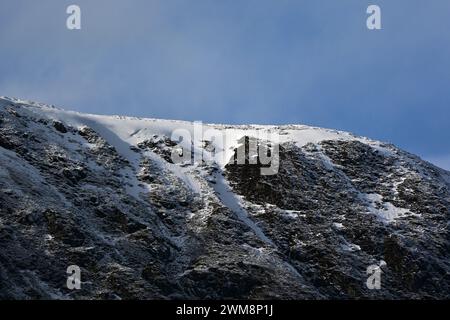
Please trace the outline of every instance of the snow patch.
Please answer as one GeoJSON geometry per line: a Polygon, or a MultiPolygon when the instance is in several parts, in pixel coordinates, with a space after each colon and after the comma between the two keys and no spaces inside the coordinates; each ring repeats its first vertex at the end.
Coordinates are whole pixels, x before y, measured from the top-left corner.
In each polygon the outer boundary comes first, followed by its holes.
{"type": "Polygon", "coordinates": [[[258,226],[248,217],[248,213],[243,208],[241,204],[239,199],[236,194],[232,192],[228,184],[220,173],[215,173],[216,182],[213,187],[222,203],[228,208],[236,214],[238,218],[250,228],[256,235],[259,239],[271,246],[275,247],[274,243],[270,240],[258,226]]]}
{"type": "MultiPolygon", "coordinates": [[[[214,158],[218,165],[223,168],[234,155],[234,150],[240,145],[240,141],[244,136],[273,139],[273,134],[280,133],[276,136],[278,141],[272,140],[273,143],[283,143],[294,142],[299,148],[311,143],[317,144],[326,140],[340,140],[345,141],[356,140],[369,145],[383,153],[391,152],[378,142],[355,136],[350,133],[335,130],[299,125],[272,126],[268,125],[247,125],[235,126],[211,124],[202,124],[201,132],[194,132],[196,127],[194,122],[125,117],[121,116],[105,116],[66,111],[50,106],[33,103],[27,107],[35,113],[66,123],[75,127],[88,126],[96,131],[112,145],[124,156],[128,159],[131,154],[129,147],[133,146],[156,135],[171,137],[174,130],[183,130],[190,133],[195,148],[194,152],[203,152],[199,150],[203,145],[205,132],[220,131],[225,138],[225,142],[211,141],[212,145],[222,155],[214,158]]],[[[327,166],[332,168],[332,163],[324,161],[327,166]]],[[[192,147],[183,144],[184,148],[192,147]]]]}
{"type": "Polygon", "coordinates": [[[369,205],[368,208],[369,212],[374,214],[382,221],[386,223],[390,223],[409,214],[413,214],[407,209],[395,207],[392,203],[388,202],[384,202],[382,196],[378,194],[366,194],[365,196],[367,201],[369,205]]]}
{"type": "Polygon", "coordinates": [[[339,230],[345,229],[344,225],[341,223],[335,223],[337,222],[333,223],[333,227],[339,230]]]}

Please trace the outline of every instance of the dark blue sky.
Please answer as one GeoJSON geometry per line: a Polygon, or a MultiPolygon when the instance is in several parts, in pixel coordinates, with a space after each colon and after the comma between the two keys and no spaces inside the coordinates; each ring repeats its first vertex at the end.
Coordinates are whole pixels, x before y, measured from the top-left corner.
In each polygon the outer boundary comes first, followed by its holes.
{"type": "Polygon", "coordinates": [[[393,143],[450,170],[450,0],[371,0],[248,0],[236,1],[214,0],[162,0],[158,1],[102,0],[40,0],[2,0],[0,6],[0,95],[14,96],[49,103],[84,112],[192,120],[221,123],[253,123],[272,124],[299,123],[339,129],[393,143]],[[66,6],[77,3],[82,9],[82,31],[66,30],[66,6]],[[379,5],[382,10],[382,31],[369,31],[366,27],[366,9],[369,4],[379,5]]]}

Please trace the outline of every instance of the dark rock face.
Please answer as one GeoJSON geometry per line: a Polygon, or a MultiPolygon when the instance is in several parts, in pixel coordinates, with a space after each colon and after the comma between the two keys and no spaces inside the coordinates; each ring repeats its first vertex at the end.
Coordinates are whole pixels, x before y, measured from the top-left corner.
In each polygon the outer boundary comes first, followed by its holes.
{"type": "Polygon", "coordinates": [[[137,145],[139,149],[143,150],[152,151],[160,156],[169,163],[173,163],[172,158],[172,153],[173,149],[177,144],[169,138],[165,136],[161,137],[155,134],[151,139],[143,141],[137,145]]]}
{"type": "Polygon", "coordinates": [[[318,148],[310,145],[300,148],[293,145],[280,146],[280,173],[274,176],[260,176],[257,166],[243,166],[228,164],[227,176],[236,192],[244,196],[249,203],[247,210],[253,213],[253,217],[290,260],[291,264],[324,295],[330,298],[408,298],[429,297],[445,299],[449,297],[449,233],[450,193],[448,184],[441,175],[442,171],[406,153],[391,147],[392,153],[387,156],[369,146],[356,141],[323,141],[318,148]],[[400,208],[406,208],[413,212],[390,224],[381,223],[375,216],[368,213],[365,194],[380,194],[383,202],[389,202],[400,208]],[[364,266],[375,264],[384,260],[387,264],[383,274],[384,285],[381,290],[372,291],[360,284],[366,270],[364,266]],[[294,209],[296,217],[287,214],[294,209]],[[358,245],[354,251],[349,243],[358,245]]]}
{"type": "Polygon", "coordinates": [[[55,121],[53,124],[54,128],[58,131],[62,133],[66,133],[68,132],[63,123],[59,122],[60,121],[55,121]]]}
{"type": "Polygon", "coordinates": [[[328,140],[300,147],[290,142],[279,144],[280,162],[278,175],[260,176],[260,164],[234,165],[231,161],[224,169],[205,163],[193,168],[181,167],[171,163],[170,155],[176,144],[164,135],[155,135],[130,148],[137,161],[127,158],[103,136],[88,125],[76,127],[60,119],[54,120],[23,104],[12,103],[0,109],[0,299],[240,299],[421,298],[448,299],[450,294],[450,247],[449,242],[450,174],[392,146],[380,150],[359,141],[328,140]],[[383,261],[381,290],[369,290],[366,285],[368,265],[379,265],[383,261]],[[66,268],[74,264],[81,268],[81,290],[68,290],[66,268]],[[227,206],[222,189],[224,181],[229,184],[234,194],[240,196],[242,208],[227,206]],[[398,217],[392,220],[387,213],[398,213],[398,217]]]}

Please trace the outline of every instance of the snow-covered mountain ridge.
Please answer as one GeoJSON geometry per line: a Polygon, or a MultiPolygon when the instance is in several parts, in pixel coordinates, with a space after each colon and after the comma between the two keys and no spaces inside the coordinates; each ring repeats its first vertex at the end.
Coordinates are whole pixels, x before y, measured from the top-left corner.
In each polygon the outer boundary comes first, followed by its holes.
{"type": "Polygon", "coordinates": [[[423,297],[448,298],[450,293],[449,225],[450,195],[449,173],[393,146],[343,132],[300,125],[271,126],[249,125],[238,126],[202,124],[198,133],[198,124],[192,122],[83,114],[36,103],[3,97],[0,104],[0,298],[141,298],[145,299],[208,298],[415,298],[423,297]],[[269,143],[277,145],[279,152],[277,172],[272,175],[261,175],[259,159],[254,165],[246,151],[253,142],[263,149],[261,137],[268,137],[269,143]],[[223,152],[216,162],[195,161],[176,164],[171,158],[181,143],[172,138],[177,129],[192,134],[192,153],[223,152]],[[385,261],[381,290],[369,290],[366,285],[366,267],[385,261]],[[77,264],[82,270],[82,290],[74,291],[66,289],[66,267],[77,264]],[[227,141],[224,145],[208,135],[211,130],[223,133],[227,141]],[[239,151],[247,156],[245,164],[232,163],[239,151]]]}

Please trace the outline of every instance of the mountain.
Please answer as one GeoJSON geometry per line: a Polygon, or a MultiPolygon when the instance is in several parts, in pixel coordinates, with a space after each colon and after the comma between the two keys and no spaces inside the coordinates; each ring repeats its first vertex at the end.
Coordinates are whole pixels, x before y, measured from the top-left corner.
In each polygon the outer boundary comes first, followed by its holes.
{"type": "Polygon", "coordinates": [[[449,233],[450,195],[450,173],[394,146],[343,132],[300,125],[270,126],[249,125],[241,126],[215,125],[177,121],[83,114],[37,103],[2,97],[0,101],[0,299],[358,299],[450,298],[450,248],[449,233]],[[81,267],[81,290],[67,289],[67,268],[72,265],[81,267]],[[380,276],[380,289],[370,289],[367,285],[368,268],[380,276]],[[225,144],[215,134],[226,138],[225,144]]]}

